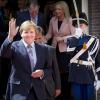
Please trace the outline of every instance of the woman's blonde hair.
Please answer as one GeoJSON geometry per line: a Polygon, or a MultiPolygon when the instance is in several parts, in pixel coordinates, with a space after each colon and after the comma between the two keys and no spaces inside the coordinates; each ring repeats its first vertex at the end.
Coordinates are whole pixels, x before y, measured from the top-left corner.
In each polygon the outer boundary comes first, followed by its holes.
{"type": "Polygon", "coordinates": [[[29,20],[26,21],[21,24],[19,31],[21,35],[23,31],[23,30],[27,30],[31,28],[29,27],[33,27],[34,28],[36,33],[37,33],[37,28],[36,24],[29,20]]]}
{"type": "Polygon", "coordinates": [[[59,1],[55,3],[55,7],[58,6],[60,6],[62,9],[64,13],[66,19],[68,20],[70,16],[69,8],[67,3],[64,1],[59,1]]]}

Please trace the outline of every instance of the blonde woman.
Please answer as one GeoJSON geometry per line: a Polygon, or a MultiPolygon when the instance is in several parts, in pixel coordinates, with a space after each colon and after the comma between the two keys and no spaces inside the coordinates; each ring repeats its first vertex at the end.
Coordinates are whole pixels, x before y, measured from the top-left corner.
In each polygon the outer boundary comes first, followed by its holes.
{"type": "Polygon", "coordinates": [[[45,38],[47,41],[52,38],[53,38],[52,41],[52,46],[54,46],[56,48],[57,56],[58,63],[61,77],[62,85],[62,92],[61,96],[62,96],[61,98],[59,97],[60,100],[67,100],[69,97],[66,95],[71,92],[68,89],[69,86],[67,85],[69,84],[67,79],[68,73],[68,69],[67,64],[68,66],[69,61],[67,57],[66,50],[66,45],[62,39],[66,36],[73,34],[74,34],[75,30],[75,29],[72,25],[72,20],[70,16],[69,9],[69,8],[66,2],[64,1],[58,1],[60,2],[56,2],[54,6],[54,10],[55,8],[54,12],[55,16],[51,18],[49,26],[49,29],[47,35],[46,34],[45,38]],[[60,41],[61,40],[63,41],[60,41]]]}

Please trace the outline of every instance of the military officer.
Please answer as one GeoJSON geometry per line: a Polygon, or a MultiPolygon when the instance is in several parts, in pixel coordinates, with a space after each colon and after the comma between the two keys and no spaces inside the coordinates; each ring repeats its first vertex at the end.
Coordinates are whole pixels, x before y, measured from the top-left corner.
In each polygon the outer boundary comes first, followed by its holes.
{"type": "MultiPolygon", "coordinates": [[[[89,36],[88,27],[88,22],[85,13],[81,13],[78,20],[80,21],[80,28],[76,29],[76,31],[75,35],[65,38],[64,41],[66,42],[67,46],[67,52],[68,52],[70,56],[69,71],[69,80],[71,83],[71,90],[73,98],[73,100],[94,100],[94,94],[95,90],[94,85],[95,80],[99,80],[100,80],[100,62],[99,57],[100,53],[98,52],[99,50],[99,40],[96,36],[90,35],[89,36]]],[[[78,19],[74,18],[73,21],[75,21],[78,19]]]]}

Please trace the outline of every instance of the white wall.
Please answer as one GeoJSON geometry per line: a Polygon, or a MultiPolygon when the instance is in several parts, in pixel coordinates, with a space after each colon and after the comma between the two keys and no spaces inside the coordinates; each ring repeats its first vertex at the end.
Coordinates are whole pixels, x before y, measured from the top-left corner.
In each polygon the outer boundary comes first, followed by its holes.
{"type": "Polygon", "coordinates": [[[88,0],[82,0],[82,12],[85,12],[87,16],[88,19],[88,0]]]}

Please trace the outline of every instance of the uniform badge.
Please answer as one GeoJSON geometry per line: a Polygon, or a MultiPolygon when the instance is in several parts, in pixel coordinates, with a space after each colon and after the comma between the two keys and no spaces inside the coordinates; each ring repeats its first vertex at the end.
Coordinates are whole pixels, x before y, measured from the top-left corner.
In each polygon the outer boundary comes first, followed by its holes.
{"type": "Polygon", "coordinates": [[[83,45],[83,49],[86,49],[87,47],[86,43],[84,41],[83,45]]]}

